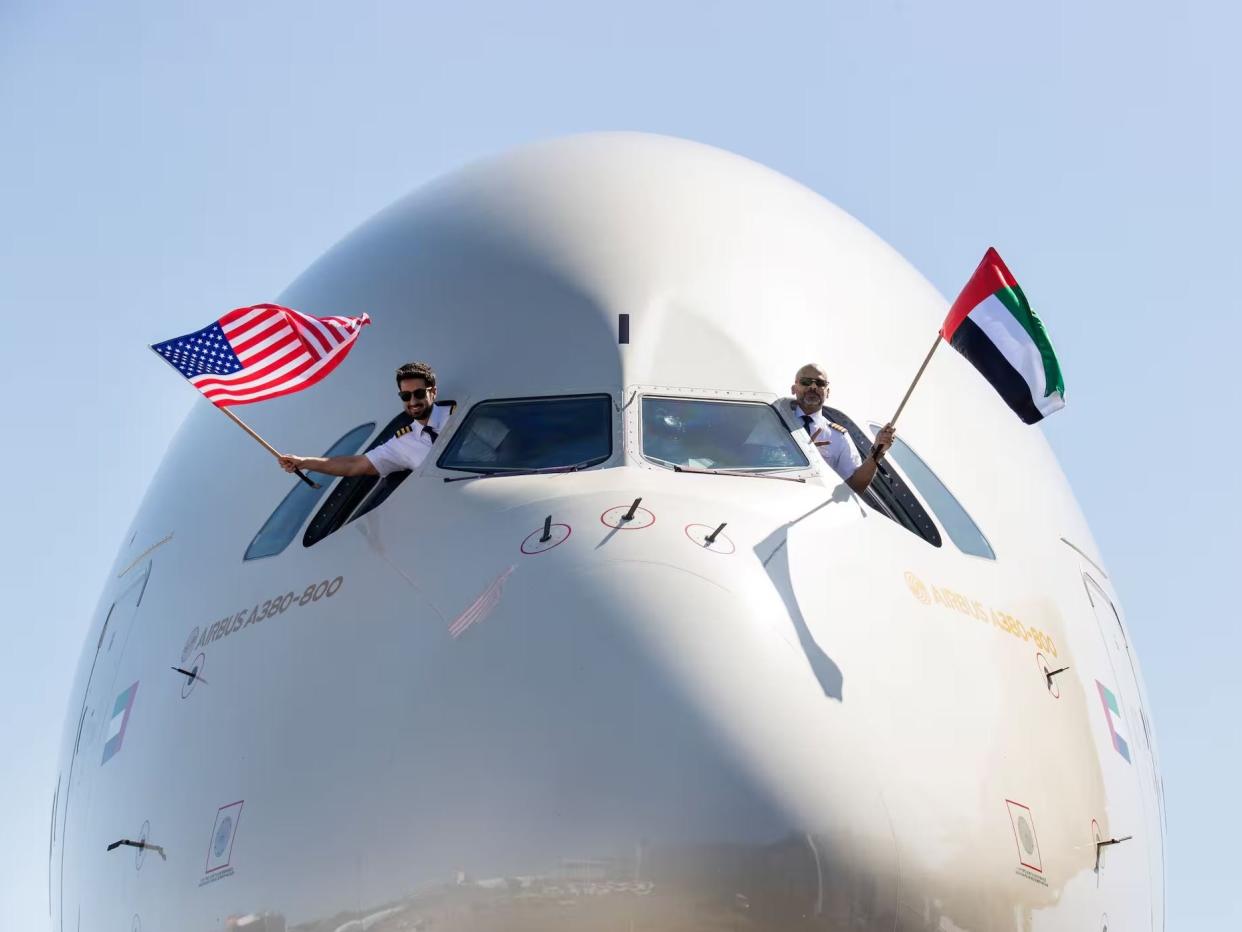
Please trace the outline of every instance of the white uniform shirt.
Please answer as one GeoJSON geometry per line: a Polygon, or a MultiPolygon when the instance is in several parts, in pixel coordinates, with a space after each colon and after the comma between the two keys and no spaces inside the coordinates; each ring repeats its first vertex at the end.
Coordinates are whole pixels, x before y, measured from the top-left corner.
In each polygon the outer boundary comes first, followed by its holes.
{"type": "Polygon", "coordinates": [[[381,477],[397,471],[417,469],[426,457],[434,441],[433,432],[437,436],[452,412],[451,406],[433,406],[426,426],[416,421],[381,445],[364,454],[376,469],[381,477]]]}
{"type": "Polygon", "coordinates": [[[810,424],[807,431],[824,461],[844,480],[850,478],[862,463],[862,458],[847,432],[832,423],[819,411],[812,415],[806,415],[793,399],[787,399],[785,415],[792,426],[806,425],[805,417],[810,417],[810,424]]]}

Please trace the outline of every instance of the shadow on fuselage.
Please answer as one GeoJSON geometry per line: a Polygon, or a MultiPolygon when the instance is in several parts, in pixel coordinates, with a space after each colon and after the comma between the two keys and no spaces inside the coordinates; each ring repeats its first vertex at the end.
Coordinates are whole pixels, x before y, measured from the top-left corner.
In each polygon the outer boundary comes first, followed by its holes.
{"type": "Polygon", "coordinates": [[[756,556],[765,552],[769,555],[761,560],[776,590],[780,596],[798,636],[800,646],[825,696],[843,702],[844,673],[833,659],[820,647],[810,630],[795,595],[788,560],[788,532],[792,526],[830,504],[841,500],[842,490],[847,499],[850,491],[842,484],[834,492],[833,496],[802,516],[777,528],[755,547],[756,556]]]}

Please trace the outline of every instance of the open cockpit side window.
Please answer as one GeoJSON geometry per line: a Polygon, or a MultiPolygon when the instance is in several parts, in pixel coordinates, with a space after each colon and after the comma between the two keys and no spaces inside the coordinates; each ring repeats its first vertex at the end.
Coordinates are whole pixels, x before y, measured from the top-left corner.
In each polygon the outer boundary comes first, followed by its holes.
{"type": "MultiPolygon", "coordinates": [[[[888,455],[900,468],[938,519],[952,541],[962,552],[987,559],[996,560],[996,554],[977,524],[948,488],[917,454],[901,439],[897,437],[888,455]]],[[[872,424],[872,429],[878,431],[880,426],[872,424]]]]}
{"type": "MultiPolygon", "coordinates": [[[[327,500],[312,519],[303,537],[303,546],[309,547],[381,504],[409,475],[409,470],[401,470],[384,476],[366,475],[341,478],[335,484],[327,500]]],[[[413,418],[403,411],[392,419],[366,448],[367,453],[391,439],[399,429],[413,423],[413,418]]],[[[437,407],[455,408],[455,402],[446,400],[435,403],[437,407]]]]}
{"type": "MultiPolygon", "coordinates": [[[[892,519],[936,547],[942,546],[941,536],[933,520],[897,472],[882,461],[867,491],[860,496],[870,507],[892,519]]],[[[821,411],[827,419],[845,427],[863,459],[869,456],[872,446],[872,438],[839,410],[825,406],[821,411]]]]}
{"type": "MultiPolygon", "coordinates": [[[[315,489],[298,481],[265,522],[248,547],[243,557],[244,561],[280,554],[295,537],[297,532],[323,494],[323,488],[315,489]]],[[[329,447],[323,456],[327,457],[355,454],[375,427],[374,421],[354,428],[329,447]]],[[[323,484],[331,481],[331,477],[316,473],[311,473],[315,480],[323,484]]]]}
{"type": "Polygon", "coordinates": [[[641,399],[641,452],[645,459],[663,466],[678,469],[736,472],[765,472],[806,469],[811,464],[772,406],[760,401],[742,401],[650,395],[641,399]]]}
{"type": "Polygon", "coordinates": [[[473,406],[437,461],[440,469],[481,474],[574,470],[600,464],[611,458],[613,447],[613,401],[609,394],[559,396],[486,400],[473,406]]]}

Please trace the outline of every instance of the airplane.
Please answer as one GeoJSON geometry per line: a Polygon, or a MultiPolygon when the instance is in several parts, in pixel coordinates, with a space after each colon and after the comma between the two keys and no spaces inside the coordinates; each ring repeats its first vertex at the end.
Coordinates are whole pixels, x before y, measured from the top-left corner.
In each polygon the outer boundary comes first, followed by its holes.
{"type": "Polygon", "coordinates": [[[946,300],[887,243],[817,193],[748,159],[695,142],[637,133],[595,133],[534,144],[460,168],[383,210],[318,259],[276,300],[311,315],[368,313],[373,320],[343,365],[316,387],[247,408],[247,421],[283,450],[338,455],[371,449],[410,421],[393,397],[392,372],[411,359],[430,362],[452,414],[428,457],[414,473],[297,482],[208,404],[198,402],[174,437],[120,549],[91,621],[69,704],[50,820],[48,907],[55,932],[249,929],[309,932],[529,930],[1164,930],[1164,815],[1158,758],[1138,662],[1114,585],[1069,485],[1041,432],[1019,422],[967,361],[948,351],[934,359],[898,424],[898,439],[869,490],[856,495],[823,462],[810,438],[778,417],[795,371],[816,361],[830,374],[829,412],[865,455],[944,317],[946,300]]]}

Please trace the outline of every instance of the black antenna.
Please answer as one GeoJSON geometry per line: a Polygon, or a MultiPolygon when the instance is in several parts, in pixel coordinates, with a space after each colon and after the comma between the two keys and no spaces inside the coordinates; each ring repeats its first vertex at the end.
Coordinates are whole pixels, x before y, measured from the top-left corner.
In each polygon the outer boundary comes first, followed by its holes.
{"type": "Polygon", "coordinates": [[[1051,688],[1053,684],[1052,682],[1052,678],[1057,675],[1070,669],[1069,665],[1046,673],[1046,679],[1048,687],[1051,688]]]}
{"type": "Polygon", "coordinates": [[[629,509],[622,517],[621,521],[628,521],[634,518],[638,507],[642,500],[642,498],[638,496],[633,502],[629,509]]]}
{"type": "Polygon", "coordinates": [[[1099,872],[1101,852],[1104,847],[1115,845],[1131,839],[1134,836],[1126,836],[1119,838],[1113,838],[1103,841],[1096,842],[1096,861],[1095,870],[1099,872]]]}
{"type": "Polygon", "coordinates": [[[551,535],[550,531],[552,519],[551,514],[545,518],[543,529],[543,534],[539,542],[546,542],[551,539],[551,535]]]}
{"type": "Polygon", "coordinates": [[[128,846],[137,848],[141,850],[153,850],[157,852],[163,860],[167,860],[165,852],[162,846],[143,841],[135,841],[128,839],[122,839],[108,845],[106,850],[110,852],[119,847],[124,846],[128,846]]]}
{"type": "Polygon", "coordinates": [[[183,668],[172,665],[171,669],[186,676],[188,683],[192,683],[196,680],[202,679],[203,683],[207,681],[199,675],[199,669],[196,665],[192,670],[187,670],[183,668]]]}
{"type": "Polygon", "coordinates": [[[709,546],[713,544],[720,533],[727,525],[727,523],[722,523],[705,538],[705,543],[709,546]]]}

